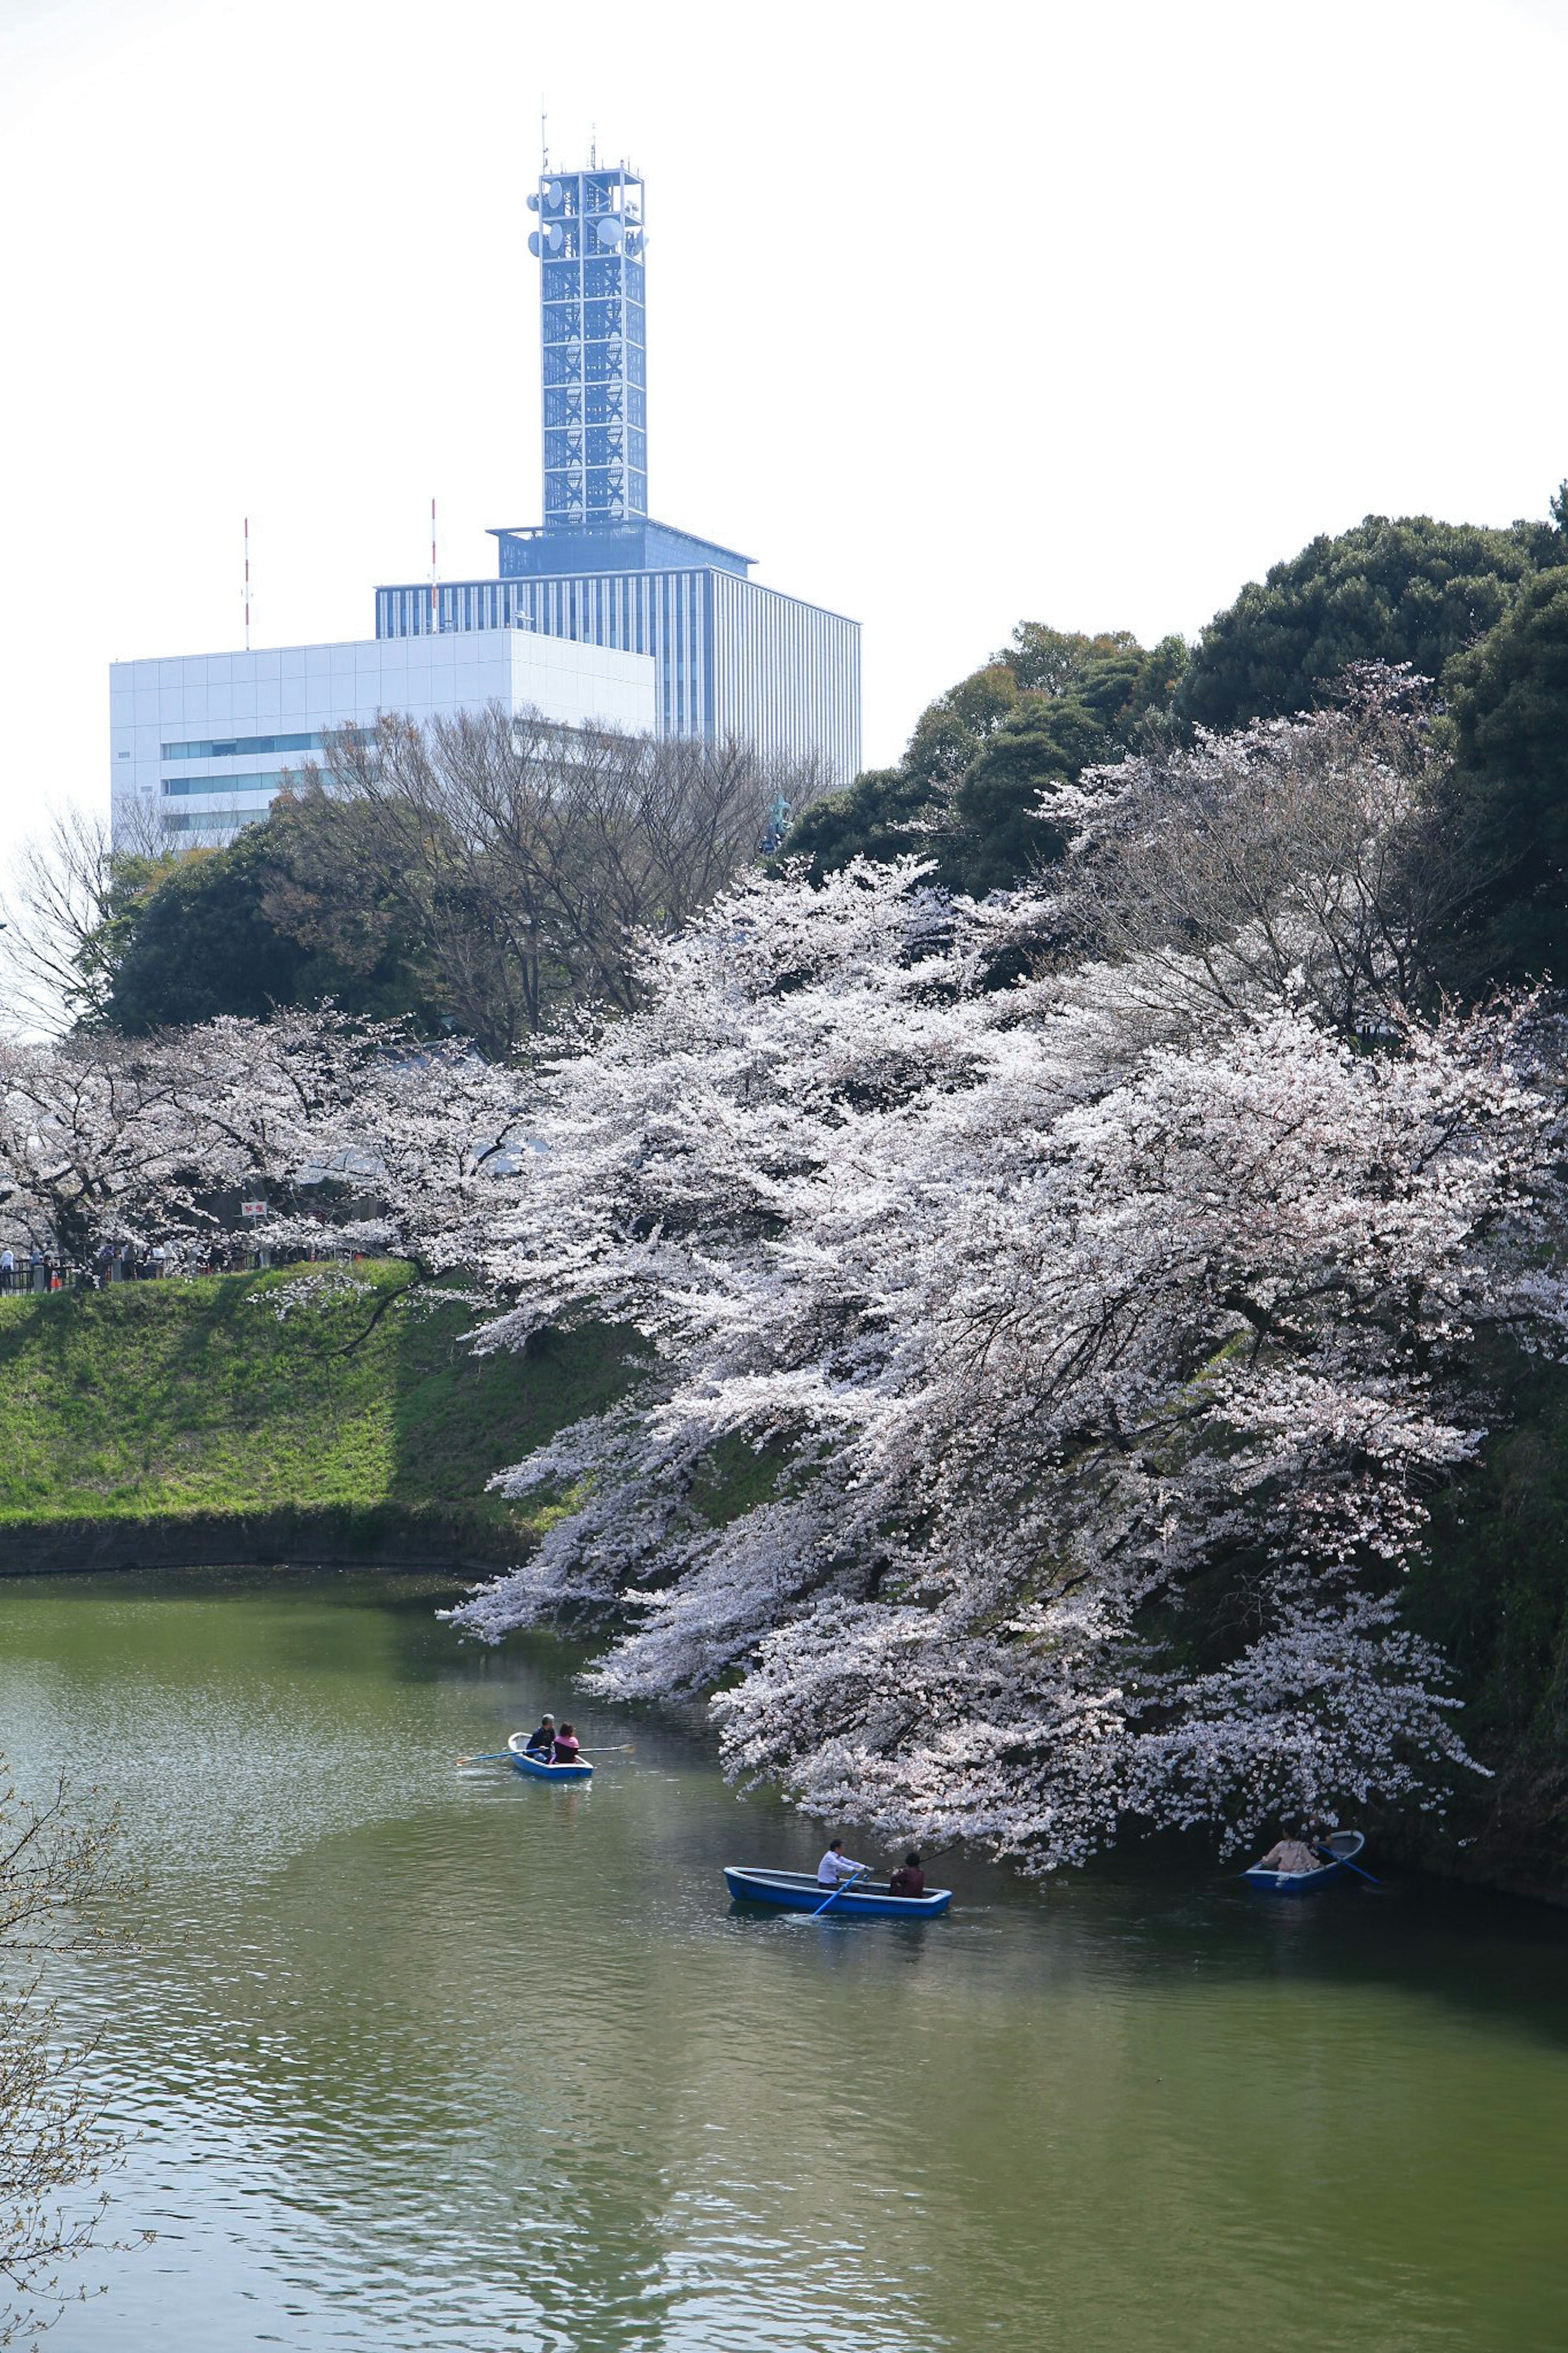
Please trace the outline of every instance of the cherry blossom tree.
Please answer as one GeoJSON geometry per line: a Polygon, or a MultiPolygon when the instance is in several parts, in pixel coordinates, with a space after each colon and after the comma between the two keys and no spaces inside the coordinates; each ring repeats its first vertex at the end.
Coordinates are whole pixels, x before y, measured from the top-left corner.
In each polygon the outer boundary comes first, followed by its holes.
{"type": "MultiPolygon", "coordinates": [[[[645,1008],[553,1070],[489,1270],[515,1303],[489,1324],[486,1345],[515,1345],[541,1324],[598,1317],[632,1327],[648,1350],[624,1404],[572,1430],[506,1478],[508,1492],[551,1491],[566,1505],[532,1559],[457,1613],[486,1638],[568,1604],[613,1614],[618,1630],[592,1682],[631,1698],[712,1688],[728,1765],[776,1778],[814,1812],[847,1811],[889,1832],[973,1838],[1038,1868],[1084,1857],[1128,1820],[1254,1831],[1269,1819],[1380,1799],[1430,1805],[1465,1757],[1439,1657],[1400,1622],[1399,1592],[1436,1488],[1473,1455],[1484,1433],[1473,1344],[1484,1326],[1559,1342],[1562,1110],[1553,1032],[1531,1004],[1463,1014],[1411,1001],[1395,937],[1358,913],[1356,990],[1331,949],[1363,884],[1286,856],[1226,934],[1184,942],[1180,924],[995,986],[1020,938],[1047,938],[1103,866],[1103,811],[1142,856],[1137,775],[1089,785],[1068,871],[1054,897],[974,907],[935,896],[918,863],[742,884],[644,964],[645,1008]]],[[[1325,760],[1320,721],[1225,754],[1226,790],[1260,761],[1299,798],[1325,760]]],[[[1371,764],[1361,867],[1409,807],[1371,764]]],[[[1150,829],[1173,823],[1170,762],[1141,776],[1150,829]]]]}
{"type": "Polygon", "coordinates": [[[557,1506],[535,1555],[455,1612],[481,1639],[569,1608],[599,1612],[611,1630],[591,1682],[623,1698],[712,1692],[727,1765],[889,1831],[973,1840],[1041,1870],[1085,1857],[1129,1823],[1215,1825],[1235,1841],[1278,1819],[1380,1800],[1430,1806],[1468,1763],[1440,1657],[1404,1622],[1400,1595],[1436,1491],[1476,1455],[1489,1416],[1477,1346],[1486,1334],[1554,1350],[1564,1343],[1562,1053],[1555,1020],[1533,999],[1451,1008],[1434,988],[1424,944],[1463,883],[1434,824],[1441,765],[1408,680],[1361,681],[1349,707],[1090,775],[1050,800],[1066,860],[1036,888],[978,904],[938,892],[920,861],[742,880],[674,938],[645,942],[627,1012],[523,1071],[329,1015],[217,1024],[131,1050],[87,1042],[0,1067],[0,1216],[38,1215],[89,1239],[119,1219],[210,1216],[205,1186],[265,1182],[283,1205],[276,1234],[302,1247],[331,1194],[341,1246],[386,1250],[487,1302],[479,1346],[521,1346],[542,1326],[595,1320],[627,1331],[627,1392],[503,1476],[557,1506]]]}
{"type": "Polygon", "coordinates": [[[1195,989],[1226,1008],[1290,987],[1346,1035],[1380,1024],[1386,1008],[1431,1009],[1439,1000],[1438,969],[1451,965],[1454,924],[1490,878],[1474,821],[1449,786],[1452,762],[1435,730],[1431,684],[1405,670],[1367,665],[1346,674],[1334,706],[1291,721],[1262,722],[1224,736],[1199,730],[1192,751],[1160,750],[1047,788],[1040,815],[1073,839],[1049,913],[1058,929],[1085,952],[1124,964],[1140,957],[1184,994],[1195,989]]]}
{"type": "Polygon", "coordinates": [[[266,1022],[229,1018],[140,1041],[92,1032],[59,1044],[0,1044],[0,1243],[79,1273],[101,1271],[103,1257],[127,1244],[138,1259],[156,1242],[187,1272],[226,1258],[237,1197],[247,1192],[267,1203],[258,1233],[276,1264],[325,1260],[257,1295],[280,1320],[352,1291],[367,1298],[366,1316],[342,1347],[357,1348],[384,1317],[456,1300],[488,1305],[494,1295],[475,1282],[505,1179],[527,1147],[527,1090],[517,1072],[488,1064],[463,1042],[414,1040],[400,1025],[350,1020],[333,1013],[283,1010],[266,1022]],[[403,1284],[369,1283],[353,1271],[360,1255],[396,1258],[406,1270],[403,1284]]]}

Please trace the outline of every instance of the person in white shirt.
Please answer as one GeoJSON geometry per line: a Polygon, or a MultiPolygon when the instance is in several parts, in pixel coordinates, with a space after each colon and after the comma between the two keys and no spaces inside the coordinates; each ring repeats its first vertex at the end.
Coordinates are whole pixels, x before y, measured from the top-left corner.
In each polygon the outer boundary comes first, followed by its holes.
{"type": "Polygon", "coordinates": [[[862,1874],[869,1868],[844,1855],[842,1840],[837,1838],[831,1841],[818,1865],[816,1877],[819,1884],[825,1887],[836,1887],[846,1880],[862,1874]]]}
{"type": "Polygon", "coordinates": [[[1298,1875],[1321,1868],[1323,1857],[1316,1851],[1310,1828],[1303,1825],[1300,1837],[1284,1837],[1261,1858],[1258,1867],[1290,1875],[1298,1875]]]}

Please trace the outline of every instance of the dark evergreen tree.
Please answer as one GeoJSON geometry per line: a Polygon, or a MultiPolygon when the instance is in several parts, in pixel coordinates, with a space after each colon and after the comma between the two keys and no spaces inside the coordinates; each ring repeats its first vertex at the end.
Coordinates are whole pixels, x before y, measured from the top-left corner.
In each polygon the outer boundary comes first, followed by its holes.
{"type": "Polygon", "coordinates": [[[383,1016],[423,1012],[418,987],[401,958],[388,955],[373,972],[356,971],[301,944],[272,920],[266,902],[282,877],[274,820],[247,828],[225,849],[190,853],[152,887],[131,898],[115,917],[102,945],[112,976],[101,1018],[111,1027],[140,1036],[163,1027],[203,1022],[225,1014],[264,1018],[275,1006],[315,1003],[329,997],[348,1010],[383,1016]]]}
{"type": "Polygon", "coordinates": [[[841,868],[858,854],[880,860],[912,852],[933,856],[943,884],[977,894],[1009,887],[1060,853],[1060,839],[1035,813],[1042,787],[1074,777],[1086,766],[1115,758],[1167,720],[1187,653],[1179,637],[1145,650],[1128,631],[1089,636],[1022,622],[1006,649],[935,701],[921,716],[899,768],[868,772],[846,791],[819,803],[791,830],[783,855],[808,855],[817,874],[841,868]]]}
{"type": "Polygon", "coordinates": [[[1539,565],[1558,561],[1559,535],[1549,523],[1519,522],[1503,529],[1440,522],[1428,517],[1393,519],[1371,515],[1350,532],[1315,539],[1296,556],[1271,568],[1263,584],[1252,583],[1206,627],[1193,654],[1176,702],[1181,717],[1217,730],[1312,707],[1348,665],[1371,660],[1410,664],[1426,676],[1440,681],[1449,660],[1499,622],[1516,587],[1539,565]]]}
{"type": "Polygon", "coordinates": [[[920,850],[923,845],[920,827],[931,802],[929,781],[900,768],[864,772],[850,787],[817,801],[791,828],[780,855],[809,858],[815,876],[841,868],[858,855],[882,862],[920,850]]]}
{"type": "Polygon", "coordinates": [[[1456,736],[1457,786],[1475,819],[1482,888],[1478,912],[1482,972],[1492,980],[1550,975],[1560,985],[1568,984],[1568,563],[1528,579],[1498,625],[1449,670],[1448,687],[1456,736]]]}

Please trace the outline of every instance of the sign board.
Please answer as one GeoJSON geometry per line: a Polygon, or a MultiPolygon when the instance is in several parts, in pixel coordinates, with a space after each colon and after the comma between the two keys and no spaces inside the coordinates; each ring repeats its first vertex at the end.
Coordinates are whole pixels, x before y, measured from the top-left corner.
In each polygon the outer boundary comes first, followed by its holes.
{"type": "Polygon", "coordinates": [[[243,1200],[240,1205],[241,1215],[247,1219],[258,1219],[266,1213],[267,1206],[265,1200],[243,1200]]]}

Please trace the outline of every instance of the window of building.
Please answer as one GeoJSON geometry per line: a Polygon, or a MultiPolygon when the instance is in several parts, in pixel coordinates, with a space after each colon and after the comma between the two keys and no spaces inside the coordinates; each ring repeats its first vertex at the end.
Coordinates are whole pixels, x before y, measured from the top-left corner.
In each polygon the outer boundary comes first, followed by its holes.
{"type": "Polygon", "coordinates": [[[283,771],[262,773],[208,775],[161,779],[161,792],[165,797],[183,797],[200,796],[212,798],[226,798],[247,794],[278,792],[283,781],[283,771]]]}
{"type": "MultiPolygon", "coordinates": [[[[249,756],[260,754],[278,754],[324,749],[325,736],[320,733],[263,735],[164,744],[160,747],[163,762],[249,756]]],[[[354,731],[360,740],[368,740],[369,731],[362,729],[354,731]]]]}

